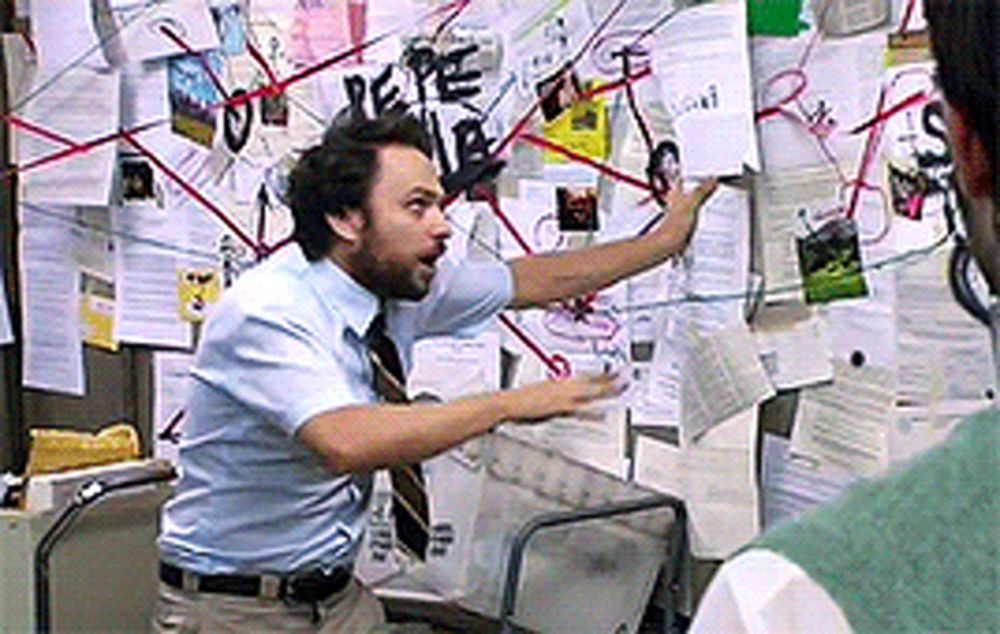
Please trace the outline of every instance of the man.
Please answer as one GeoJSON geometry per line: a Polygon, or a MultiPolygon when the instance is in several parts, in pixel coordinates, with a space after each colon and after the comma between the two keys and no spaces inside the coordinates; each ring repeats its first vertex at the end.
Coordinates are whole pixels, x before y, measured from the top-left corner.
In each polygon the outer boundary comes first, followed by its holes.
{"type": "Polygon", "coordinates": [[[531,307],[585,294],[653,266],[682,251],[696,222],[697,210],[716,186],[706,182],[689,194],[675,193],[665,220],[648,236],[574,252],[497,262],[455,264],[441,258],[451,231],[442,207],[442,190],[430,159],[429,143],[415,118],[392,111],[375,120],[349,119],[331,127],[321,144],[305,152],[289,181],[295,242],[246,274],[227,292],[207,322],[196,359],[181,456],[182,476],[175,496],[165,507],[161,539],[161,598],[155,625],[160,631],[236,630],[366,632],[383,621],[381,606],[350,574],[367,518],[373,469],[420,461],[507,422],[536,421],[571,413],[614,392],[614,377],[579,377],[438,404],[378,404],[374,383],[390,364],[370,355],[387,333],[408,368],[412,344],[421,337],[457,333],[481,324],[505,307],[531,307]],[[305,578],[313,589],[301,591],[305,578]]]}
{"type": "MultiPolygon", "coordinates": [[[[884,479],[855,486],[839,501],[765,534],[754,546],[723,566],[707,592],[692,626],[691,632],[1000,632],[998,581],[1000,574],[1000,425],[1000,417],[993,408],[963,421],[945,444],[918,458],[904,470],[884,479]]],[[[1000,124],[997,95],[1000,72],[997,65],[997,35],[1000,31],[1000,4],[995,0],[924,0],[944,98],[949,139],[972,249],[994,295],[1000,287],[1000,214],[997,141],[1000,124]]]]}

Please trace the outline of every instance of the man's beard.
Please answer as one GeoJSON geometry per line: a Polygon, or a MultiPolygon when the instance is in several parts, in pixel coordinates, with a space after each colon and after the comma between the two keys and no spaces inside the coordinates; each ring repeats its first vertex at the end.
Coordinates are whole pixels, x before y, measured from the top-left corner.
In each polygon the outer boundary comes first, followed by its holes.
{"type": "Polygon", "coordinates": [[[425,285],[421,284],[415,280],[414,271],[396,263],[386,263],[373,256],[368,250],[362,250],[354,259],[353,266],[355,274],[361,284],[380,297],[403,300],[418,301],[425,297],[429,291],[429,284],[425,285]]]}

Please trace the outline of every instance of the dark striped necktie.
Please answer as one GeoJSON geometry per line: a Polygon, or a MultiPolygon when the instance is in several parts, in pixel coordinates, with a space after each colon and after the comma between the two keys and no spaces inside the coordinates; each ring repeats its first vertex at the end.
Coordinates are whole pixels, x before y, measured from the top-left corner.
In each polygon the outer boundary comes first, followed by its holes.
{"type": "MultiPolygon", "coordinates": [[[[389,469],[393,488],[392,508],[397,539],[399,543],[421,561],[425,561],[429,542],[429,509],[428,498],[420,463],[395,466],[389,469]]],[[[374,388],[383,401],[394,403],[408,403],[402,365],[395,345],[386,332],[384,314],[379,313],[369,327],[366,340],[373,371],[374,388]]]]}

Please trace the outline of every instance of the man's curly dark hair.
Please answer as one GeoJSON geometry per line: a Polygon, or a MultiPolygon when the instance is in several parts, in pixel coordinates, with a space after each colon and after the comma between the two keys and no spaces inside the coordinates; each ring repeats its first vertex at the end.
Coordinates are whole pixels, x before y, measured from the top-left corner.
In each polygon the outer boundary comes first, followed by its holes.
{"type": "Polygon", "coordinates": [[[319,260],[329,252],[334,236],[326,221],[328,215],[341,216],[351,209],[366,210],[378,168],[378,149],[392,145],[402,145],[415,148],[431,159],[432,154],[429,138],[417,119],[402,108],[393,108],[371,119],[350,109],[336,118],[324,135],[322,142],[306,151],[292,170],[289,181],[289,202],[294,221],[293,239],[297,241],[310,261],[319,260]]]}

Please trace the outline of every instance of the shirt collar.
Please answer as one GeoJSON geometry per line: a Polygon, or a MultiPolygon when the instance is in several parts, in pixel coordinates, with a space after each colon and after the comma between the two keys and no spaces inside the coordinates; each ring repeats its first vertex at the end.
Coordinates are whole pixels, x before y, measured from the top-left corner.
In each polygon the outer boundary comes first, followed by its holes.
{"type": "Polygon", "coordinates": [[[357,282],[345,271],[326,257],[309,263],[311,281],[327,308],[342,315],[349,326],[360,338],[364,337],[372,321],[380,309],[380,302],[377,296],[357,282]]]}

